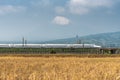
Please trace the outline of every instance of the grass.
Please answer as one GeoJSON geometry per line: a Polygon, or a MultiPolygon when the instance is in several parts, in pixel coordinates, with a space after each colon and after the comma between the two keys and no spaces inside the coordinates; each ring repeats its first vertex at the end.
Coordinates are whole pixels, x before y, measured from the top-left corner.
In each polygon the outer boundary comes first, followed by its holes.
{"type": "Polygon", "coordinates": [[[36,55],[32,57],[31,55],[27,56],[15,55],[10,54],[12,55],[0,56],[0,80],[120,80],[120,57],[105,57],[98,58],[94,57],[92,58],[84,57],[69,56],[65,55],[65,57],[59,55],[59,57],[54,55],[50,55],[49,57],[45,57],[48,55],[36,57],[37,55],[36,53],[36,55]]]}
{"type": "Polygon", "coordinates": [[[86,58],[84,57],[91,58],[96,58],[109,57],[120,57],[120,54],[106,54],[108,53],[104,54],[84,54],[72,53],[68,54],[70,53],[60,53],[54,54],[50,54],[46,53],[48,54],[35,53],[31,53],[27,54],[26,52],[26,54],[16,53],[3,53],[5,54],[0,54],[0,57],[48,57],[46,58],[51,57],[73,57],[86,58]]]}

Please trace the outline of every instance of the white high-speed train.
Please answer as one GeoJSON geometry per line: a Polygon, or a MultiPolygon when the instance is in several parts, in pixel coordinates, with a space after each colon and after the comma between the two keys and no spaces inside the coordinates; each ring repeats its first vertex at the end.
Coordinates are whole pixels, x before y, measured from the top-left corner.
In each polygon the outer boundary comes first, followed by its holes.
{"type": "Polygon", "coordinates": [[[102,47],[94,44],[0,44],[0,48],[100,48],[102,47]]]}

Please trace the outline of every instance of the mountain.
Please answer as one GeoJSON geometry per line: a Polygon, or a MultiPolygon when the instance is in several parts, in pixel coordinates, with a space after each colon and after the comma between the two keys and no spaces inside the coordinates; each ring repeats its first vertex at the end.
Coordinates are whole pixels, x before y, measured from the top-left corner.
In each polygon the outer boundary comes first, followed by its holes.
{"type": "MultiPolygon", "coordinates": [[[[53,40],[49,41],[39,42],[41,41],[29,41],[29,39],[27,43],[30,44],[28,43],[32,44],[30,43],[37,44],[41,44],[45,43],[54,44],[65,44],[70,43],[68,44],[77,43],[92,44],[101,45],[99,46],[106,47],[115,47],[120,48],[120,31],[118,32],[104,33],[91,35],[78,37],[78,36],[70,38],[62,39],[53,40]]],[[[6,42],[8,41],[0,41],[0,44],[15,44],[20,43],[21,45],[22,41],[18,42],[20,41],[11,41],[13,42],[10,41],[6,42]]]]}
{"type": "Polygon", "coordinates": [[[120,47],[120,32],[112,32],[110,33],[104,33],[91,35],[79,37],[75,37],[71,38],[61,39],[49,41],[41,42],[42,43],[54,43],[54,44],[58,43],[62,44],[63,43],[78,43],[79,41],[79,43],[94,44],[99,45],[105,47],[120,47]]]}

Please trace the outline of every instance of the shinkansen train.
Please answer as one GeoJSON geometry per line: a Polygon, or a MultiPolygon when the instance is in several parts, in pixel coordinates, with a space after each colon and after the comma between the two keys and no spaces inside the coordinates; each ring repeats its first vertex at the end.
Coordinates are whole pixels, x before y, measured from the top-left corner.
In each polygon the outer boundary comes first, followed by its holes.
{"type": "Polygon", "coordinates": [[[94,44],[0,44],[0,48],[100,48],[102,47],[94,44]]]}

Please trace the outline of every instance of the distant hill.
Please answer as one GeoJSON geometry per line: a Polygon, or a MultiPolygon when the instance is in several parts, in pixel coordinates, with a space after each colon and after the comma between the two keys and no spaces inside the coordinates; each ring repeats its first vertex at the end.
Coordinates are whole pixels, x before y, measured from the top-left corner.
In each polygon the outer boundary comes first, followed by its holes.
{"type": "MultiPolygon", "coordinates": [[[[48,41],[41,42],[39,41],[28,41],[28,43],[39,44],[43,43],[56,44],[61,44],[65,43],[63,44],[71,43],[69,44],[75,43],[79,43],[94,44],[99,45],[103,47],[115,47],[120,48],[120,32],[113,32],[109,33],[104,33],[91,35],[79,37],[68,38],[64,39],[60,39],[48,41]]],[[[3,43],[7,44],[11,44],[11,43],[13,44],[20,43],[21,45],[22,41],[20,42],[14,41],[12,42],[8,41],[10,42],[4,41],[0,41],[0,44],[5,44],[3,43]]]]}
{"type": "Polygon", "coordinates": [[[77,42],[82,43],[95,44],[100,45],[104,47],[120,47],[120,32],[113,32],[109,33],[104,33],[92,35],[84,36],[76,38],[77,37],[62,39],[55,40],[43,42],[40,43],[54,43],[54,44],[58,43],[62,44],[63,43],[79,43],[77,42]]]}

